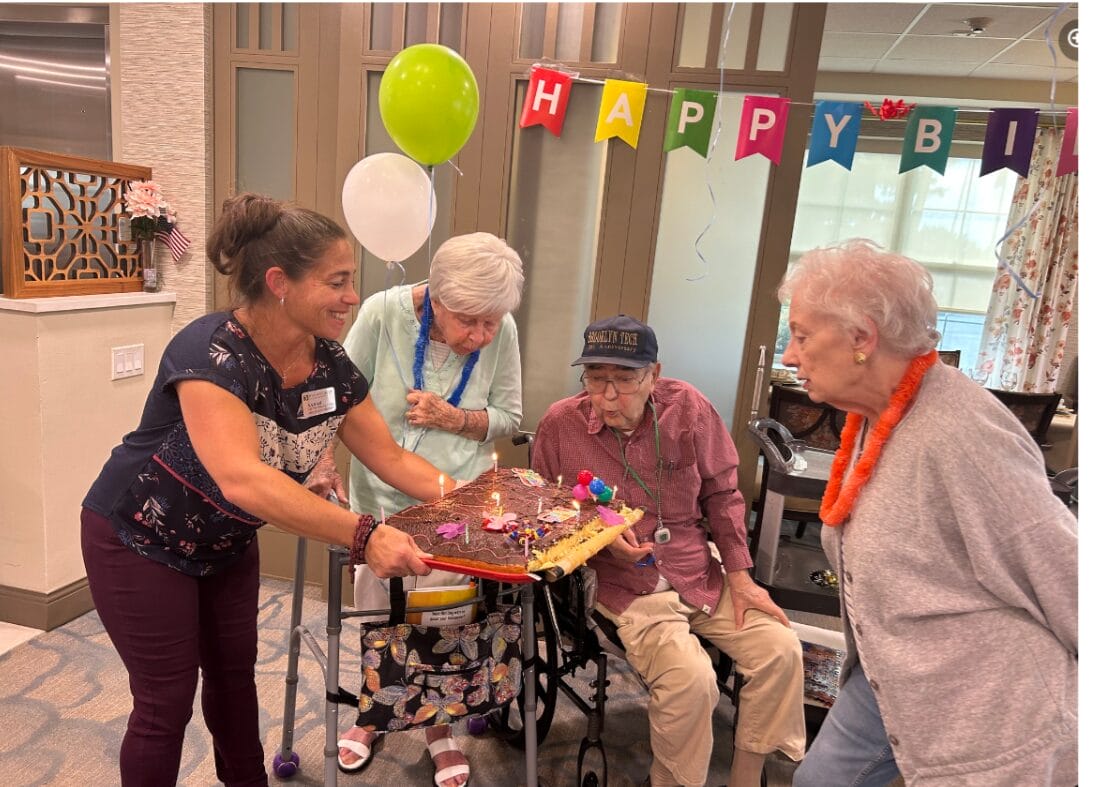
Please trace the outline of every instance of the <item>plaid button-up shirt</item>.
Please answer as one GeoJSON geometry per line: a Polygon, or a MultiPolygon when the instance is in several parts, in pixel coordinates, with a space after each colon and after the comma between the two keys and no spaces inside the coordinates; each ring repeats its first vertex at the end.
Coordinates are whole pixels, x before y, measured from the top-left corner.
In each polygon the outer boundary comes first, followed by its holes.
{"type": "Polygon", "coordinates": [[[618,489],[618,494],[628,505],[645,509],[645,517],[633,527],[639,542],[654,541],[657,519],[657,504],[625,467],[626,461],[653,494],[660,497],[663,524],[670,532],[670,541],[654,546],[655,564],[643,566],[613,557],[606,549],[588,562],[598,573],[598,601],[617,614],[622,614],[636,596],[653,592],[661,574],[687,603],[708,612],[716,608],[723,587],[722,565],[711,556],[704,516],[726,572],[752,567],[744,524],[745,502],[737,487],[738,454],[715,408],[695,387],[676,379],[658,378],[651,397],[658,424],[653,422],[653,408],[647,406],[641,422],[631,436],[616,433],[595,415],[589,395],[584,392],[553,404],[539,423],[534,443],[533,468],[548,480],[560,476],[573,485],[579,471],[586,469],[618,489]],[[656,448],[656,425],[659,433],[659,457],[656,448]]]}

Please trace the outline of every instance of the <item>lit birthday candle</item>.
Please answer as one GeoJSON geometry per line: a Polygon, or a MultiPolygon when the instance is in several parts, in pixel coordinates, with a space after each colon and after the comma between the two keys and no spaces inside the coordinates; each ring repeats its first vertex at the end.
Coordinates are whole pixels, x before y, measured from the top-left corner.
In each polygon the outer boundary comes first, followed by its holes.
{"type": "Polygon", "coordinates": [[[466,520],[464,530],[464,540],[466,545],[470,544],[469,526],[466,520]]]}
{"type": "Polygon", "coordinates": [[[498,474],[498,454],[494,451],[492,455],[493,463],[493,472],[498,474]]]}
{"type": "Polygon", "coordinates": [[[562,484],[562,475],[558,475],[557,482],[557,487],[560,488],[562,484]]]}
{"type": "Polygon", "coordinates": [[[543,505],[543,501],[540,497],[538,503],[538,508],[537,512],[538,516],[540,516],[542,512],[543,505]]]}
{"type": "Polygon", "coordinates": [[[444,474],[440,473],[438,478],[439,490],[439,495],[441,499],[445,494],[444,487],[444,474]]]}
{"type": "Polygon", "coordinates": [[[616,495],[618,488],[619,487],[615,486],[612,489],[611,501],[615,500],[616,499],[616,495]]]}
{"type": "Polygon", "coordinates": [[[493,492],[491,496],[493,500],[494,505],[497,515],[501,516],[503,512],[500,503],[500,492],[493,492]]]}

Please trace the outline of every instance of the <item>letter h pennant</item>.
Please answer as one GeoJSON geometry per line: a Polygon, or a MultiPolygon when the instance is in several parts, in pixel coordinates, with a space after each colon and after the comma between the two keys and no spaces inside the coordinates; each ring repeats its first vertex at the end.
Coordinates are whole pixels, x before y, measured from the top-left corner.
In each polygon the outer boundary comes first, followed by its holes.
{"type": "Polygon", "coordinates": [[[565,117],[573,79],[566,73],[536,66],[532,68],[519,124],[521,128],[537,125],[543,125],[560,138],[565,117]]]}

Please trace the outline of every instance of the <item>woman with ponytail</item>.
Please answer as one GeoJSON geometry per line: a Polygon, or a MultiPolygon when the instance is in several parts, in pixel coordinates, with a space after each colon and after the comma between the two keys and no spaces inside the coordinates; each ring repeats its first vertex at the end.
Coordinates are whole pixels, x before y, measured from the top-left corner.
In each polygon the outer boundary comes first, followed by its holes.
{"type": "Polygon", "coordinates": [[[211,265],[228,277],[237,307],[200,317],[179,331],[166,348],[138,426],[117,445],[82,504],[82,547],[91,593],[106,630],[127,668],[134,705],[120,752],[121,785],[176,785],[184,736],[201,670],[203,718],[213,737],[217,778],[228,786],[268,784],[259,732],[255,677],[259,575],[257,529],[269,522],[286,531],[350,548],[352,563],[368,563],[376,576],[426,575],[425,556],[406,534],[327,501],[307,490],[303,484],[337,434],[363,465],[413,498],[428,499],[438,495],[440,470],[394,442],[369,393],[370,386],[337,341],[358,298],[354,288],[355,260],[343,229],[319,213],[252,194],[229,198],[206,246],[211,265]]]}

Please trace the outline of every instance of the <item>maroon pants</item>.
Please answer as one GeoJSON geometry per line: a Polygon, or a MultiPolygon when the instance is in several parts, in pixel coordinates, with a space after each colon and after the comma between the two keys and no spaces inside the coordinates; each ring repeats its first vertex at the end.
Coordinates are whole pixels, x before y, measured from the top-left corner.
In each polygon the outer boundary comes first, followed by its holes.
{"type": "Polygon", "coordinates": [[[143,557],[122,545],[108,519],[84,508],[81,515],[83,553],[91,593],[101,619],[128,672],[133,706],[119,755],[122,787],[153,787],[176,784],[186,726],[190,720],[199,672],[202,676],[202,707],[204,720],[213,737],[217,777],[227,785],[268,785],[259,733],[258,706],[254,674],[257,653],[258,549],[255,541],[233,566],[210,577],[195,578],[143,557]]]}

